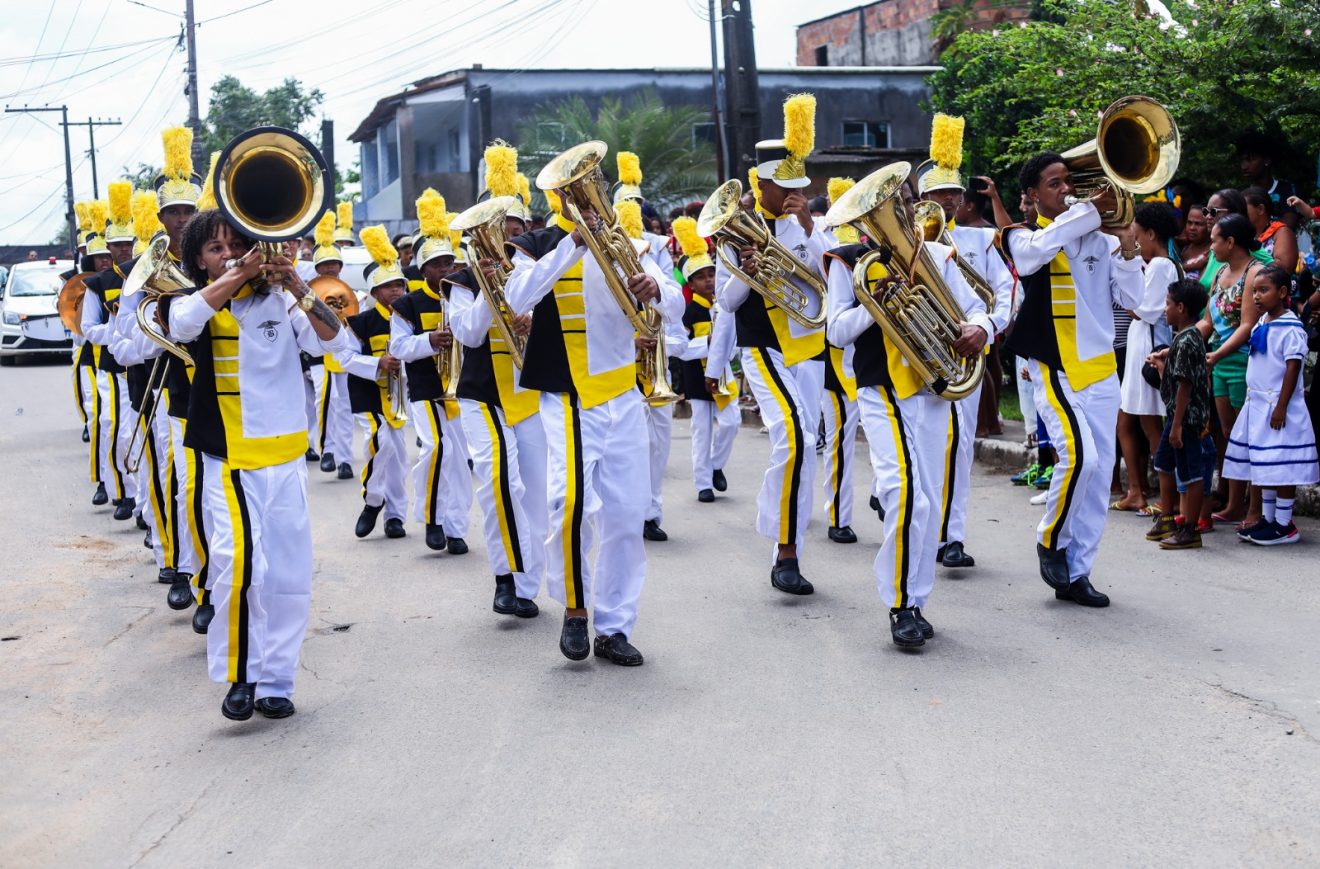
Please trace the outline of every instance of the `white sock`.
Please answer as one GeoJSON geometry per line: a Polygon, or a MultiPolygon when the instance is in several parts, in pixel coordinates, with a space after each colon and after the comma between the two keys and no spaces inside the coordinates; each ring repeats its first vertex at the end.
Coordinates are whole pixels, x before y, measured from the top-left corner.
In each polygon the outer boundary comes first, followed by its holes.
{"type": "Polygon", "coordinates": [[[1265,520],[1271,522],[1275,522],[1276,512],[1276,490],[1270,489],[1262,490],[1262,515],[1265,520]]]}
{"type": "Polygon", "coordinates": [[[1274,511],[1276,524],[1285,528],[1292,523],[1294,500],[1293,498],[1286,498],[1278,497],[1274,511]]]}

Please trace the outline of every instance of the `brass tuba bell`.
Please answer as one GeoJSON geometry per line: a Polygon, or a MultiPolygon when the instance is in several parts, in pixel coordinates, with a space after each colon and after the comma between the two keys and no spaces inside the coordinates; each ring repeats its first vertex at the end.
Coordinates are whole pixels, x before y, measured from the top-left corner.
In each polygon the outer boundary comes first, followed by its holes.
{"type": "Polygon", "coordinates": [[[1158,192],[1174,177],[1180,158],[1180,135],[1176,124],[1166,108],[1151,98],[1135,95],[1121,98],[1104,110],[1098,123],[1095,139],[1064,152],[1061,156],[1069,170],[1076,196],[1069,197],[1069,204],[1090,198],[1106,185],[1114,187],[1118,202],[1115,212],[1101,214],[1103,225],[1111,227],[1127,226],[1132,220],[1135,207],[1134,196],[1158,192]]]}

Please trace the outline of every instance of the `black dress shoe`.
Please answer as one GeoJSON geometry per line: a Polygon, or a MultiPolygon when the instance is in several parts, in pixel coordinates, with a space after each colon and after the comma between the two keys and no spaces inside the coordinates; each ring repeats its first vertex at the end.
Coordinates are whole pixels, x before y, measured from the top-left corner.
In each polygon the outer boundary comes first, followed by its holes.
{"type": "Polygon", "coordinates": [[[1070,580],[1066,549],[1054,550],[1047,549],[1037,542],[1037,551],[1041,578],[1056,591],[1069,587],[1070,580]]]}
{"type": "MultiPolygon", "coordinates": [[[[135,499],[130,497],[126,497],[119,502],[112,517],[116,520],[125,521],[134,517],[134,511],[136,507],[135,499]]],[[[143,531],[147,527],[143,524],[143,531]]]]}
{"type": "Polygon", "coordinates": [[[1056,599],[1070,601],[1086,607],[1101,608],[1108,607],[1110,603],[1109,597],[1095,589],[1087,576],[1082,576],[1074,580],[1064,589],[1056,589],[1055,594],[1056,599]]]}
{"type": "Polygon", "coordinates": [[[309,447],[305,455],[306,462],[318,462],[320,459],[320,455],[313,449],[309,447]]]}
{"type": "Polygon", "coordinates": [[[145,548],[149,549],[153,549],[152,542],[152,535],[149,529],[144,536],[143,544],[145,548]]]}
{"type": "Polygon", "coordinates": [[[883,522],[885,518],[885,512],[883,506],[877,496],[873,494],[870,497],[868,503],[870,509],[876,512],[880,520],[883,522]]]}
{"type": "Polygon", "coordinates": [[[457,537],[446,537],[446,547],[448,552],[453,555],[462,555],[469,553],[469,547],[463,538],[457,537]]]}
{"type": "Polygon", "coordinates": [[[958,541],[952,541],[942,548],[943,552],[939,560],[946,568],[969,568],[975,565],[975,559],[966,553],[962,543],[958,541]]]}
{"type": "Polygon", "coordinates": [[[379,515],[384,505],[375,506],[365,505],[355,527],[355,535],[359,538],[364,538],[370,534],[374,529],[379,515]]]}
{"type": "Polygon", "coordinates": [[[384,528],[384,533],[387,538],[396,539],[406,537],[406,531],[402,520],[397,518],[390,518],[385,521],[384,528]]]}
{"type": "Polygon", "coordinates": [[[337,478],[342,480],[354,478],[354,472],[351,465],[345,462],[338,465],[337,478]]]}
{"type": "Polygon", "coordinates": [[[715,469],[712,474],[712,483],[715,490],[722,492],[727,491],[727,481],[722,469],[715,469]]]}
{"type": "Polygon", "coordinates": [[[906,648],[921,647],[925,642],[925,636],[921,626],[917,620],[915,609],[908,608],[890,612],[892,641],[897,645],[906,648]]]}
{"type": "Polygon", "coordinates": [[[831,541],[845,544],[852,543],[856,543],[858,539],[855,533],[850,526],[845,526],[839,527],[831,526],[828,530],[828,536],[831,541]]]}
{"type": "Polygon", "coordinates": [[[446,548],[446,541],[443,526],[436,524],[428,524],[426,525],[425,538],[426,546],[432,550],[437,551],[444,551],[446,548]]]}
{"type": "Polygon", "coordinates": [[[81,437],[83,443],[90,443],[90,436],[88,426],[85,425],[83,428],[81,437]]]}
{"type": "Polygon", "coordinates": [[[222,704],[222,713],[226,719],[238,721],[248,720],[252,716],[254,708],[254,685],[250,683],[233,683],[222,704]]]}
{"type": "Polygon", "coordinates": [[[813,585],[800,574],[797,558],[784,558],[777,561],[772,569],[771,580],[773,587],[788,594],[801,595],[811,595],[814,591],[813,585]]]}
{"type": "Polygon", "coordinates": [[[591,649],[587,634],[587,619],[583,617],[569,617],[566,614],[561,632],[561,637],[559,645],[562,653],[571,660],[580,661],[587,657],[591,649]]]}
{"type": "Polygon", "coordinates": [[[92,504],[95,506],[101,506],[107,504],[109,500],[104,483],[98,483],[97,487],[92,498],[92,504]]]}
{"type": "Polygon", "coordinates": [[[320,458],[320,471],[329,473],[336,471],[336,464],[334,456],[330,451],[326,451],[320,458]]]}
{"type": "Polygon", "coordinates": [[[659,525],[657,520],[645,520],[643,530],[643,536],[645,540],[659,542],[663,542],[668,540],[668,535],[659,525]]]}
{"type": "Polygon", "coordinates": [[[149,531],[149,526],[140,513],[135,515],[135,523],[138,529],[144,531],[149,531]]]}
{"type": "Polygon", "coordinates": [[[522,618],[533,618],[539,613],[539,607],[531,600],[517,597],[515,580],[512,574],[496,575],[496,589],[493,602],[493,611],[499,614],[510,614],[522,618]]]}
{"type": "Polygon", "coordinates": [[[173,610],[184,610],[193,604],[193,598],[191,584],[192,575],[185,573],[176,573],[175,577],[167,594],[167,605],[173,610]]]}
{"type": "Polygon", "coordinates": [[[290,699],[281,697],[270,697],[260,699],[255,701],[255,709],[267,718],[274,719],[286,718],[293,715],[296,710],[294,705],[290,699]]]}
{"type": "Polygon", "coordinates": [[[158,572],[158,582],[162,584],[171,584],[175,581],[177,572],[174,568],[168,567],[163,567],[158,572]]]}
{"type": "Polygon", "coordinates": [[[925,639],[931,639],[936,635],[933,627],[929,621],[925,618],[921,611],[920,607],[915,607],[913,611],[914,612],[916,621],[925,639]]]}
{"type": "Polygon", "coordinates": [[[607,637],[603,636],[597,636],[594,641],[594,656],[605,658],[618,666],[640,666],[644,663],[642,654],[628,642],[627,638],[621,633],[615,633],[607,637]]]}
{"type": "Polygon", "coordinates": [[[214,605],[210,603],[200,604],[195,611],[192,620],[192,626],[195,633],[206,635],[209,625],[214,617],[214,605]]]}
{"type": "Polygon", "coordinates": [[[714,493],[712,489],[701,489],[698,494],[698,501],[704,503],[710,503],[715,501],[714,493]]]}

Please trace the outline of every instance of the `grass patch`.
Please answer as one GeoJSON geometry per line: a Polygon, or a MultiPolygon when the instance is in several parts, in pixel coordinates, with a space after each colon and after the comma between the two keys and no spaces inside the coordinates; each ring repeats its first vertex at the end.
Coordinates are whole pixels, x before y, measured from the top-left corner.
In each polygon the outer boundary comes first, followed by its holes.
{"type": "Polygon", "coordinates": [[[1019,406],[1018,394],[1015,388],[1010,386],[1001,389],[999,400],[999,412],[1002,419],[1022,422],[1024,418],[1019,406]]]}

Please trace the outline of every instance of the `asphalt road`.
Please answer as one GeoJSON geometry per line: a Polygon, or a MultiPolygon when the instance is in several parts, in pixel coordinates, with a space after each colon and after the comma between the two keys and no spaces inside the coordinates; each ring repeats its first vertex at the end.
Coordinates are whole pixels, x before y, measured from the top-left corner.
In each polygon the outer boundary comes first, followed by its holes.
{"type": "Polygon", "coordinates": [[[0,866],[695,865],[1316,865],[1320,860],[1319,524],[1303,520],[1303,545],[1263,551],[1216,533],[1201,552],[1161,553],[1143,539],[1143,521],[1111,514],[1094,579],[1115,601],[1106,612],[1058,603],[1036,574],[1032,529],[1040,513],[999,475],[976,475],[968,547],[980,564],[961,579],[942,574],[926,611],[939,634],[919,655],[896,650],[870,574],[880,523],[860,509],[857,546],[831,544],[818,520],[803,564],[818,593],[800,600],[771,590],[768,545],[750,530],[768,442],[744,427],[727,470],[731,491],[711,506],[697,503],[689,481],[687,423],[677,423],[666,486],[668,543],[648,545],[648,583],[634,640],[648,660],[638,669],[566,661],[557,650],[560,609],[542,598],[543,617],[527,622],[494,616],[482,542],[463,558],[429,553],[415,524],[404,541],[353,538],[358,486],[311,473],[317,577],[293,719],[232,724],[218,713],[224,689],[205,680],[204,643],[166,603],[140,533],[94,508],[65,365],[0,370],[0,448],[7,472],[0,512],[0,866]]]}

